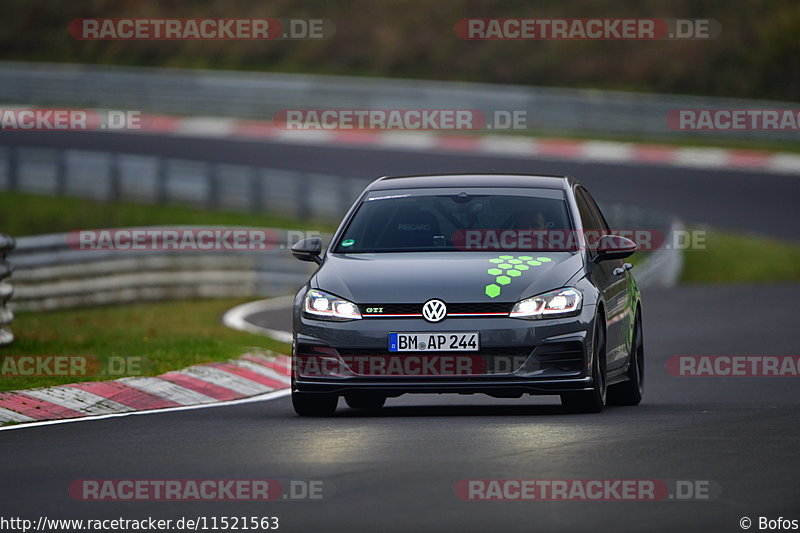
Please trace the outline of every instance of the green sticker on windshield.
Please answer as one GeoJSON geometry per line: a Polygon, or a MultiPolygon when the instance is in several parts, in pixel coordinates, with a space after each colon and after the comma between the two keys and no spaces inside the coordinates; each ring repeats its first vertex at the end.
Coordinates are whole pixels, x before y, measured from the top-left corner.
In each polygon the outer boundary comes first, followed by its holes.
{"type": "Polygon", "coordinates": [[[345,247],[349,247],[353,245],[356,242],[352,239],[348,239],[341,242],[341,246],[345,247]]]}
{"type": "Polygon", "coordinates": [[[530,256],[521,255],[516,257],[508,255],[503,255],[496,258],[489,259],[490,267],[486,272],[493,277],[493,283],[485,285],[485,294],[491,298],[495,298],[500,295],[503,286],[509,285],[516,278],[521,276],[524,271],[528,271],[532,267],[540,266],[544,263],[552,261],[550,257],[538,257],[535,259],[530,256]],[[523,265],[523,261],[527,263],[523,265]]]}

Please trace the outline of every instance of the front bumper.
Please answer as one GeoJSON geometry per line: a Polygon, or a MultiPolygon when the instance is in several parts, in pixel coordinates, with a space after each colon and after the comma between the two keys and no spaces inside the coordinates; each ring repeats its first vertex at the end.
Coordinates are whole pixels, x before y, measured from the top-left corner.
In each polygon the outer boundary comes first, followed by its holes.
{"type": "Polygon", "coordinates": [[[295,314],[293,391],[343,395],[355,392],[379,393],[390,397],[408,393],[482,393],[500,397],[517,397],[523,394],[553,394],[591,389],[591,333],[594,329],[595,306],[584,306],[579,316],[531,321],[506,317],[448,318],[438,323],[429,323],[421,319],[375,318],[343,322],[322,321],[295,314]],[[480,335],[480,352],[388,353],[388,333],[393,332],[464,332],[478,331],[480,335]],[[392,374],[385,365],[382,371],[374,371],[376,367],[356,366],[363,357],[400,360],[400,368],[411,358],[461,358],[473,362],[465,372],[401,372],[392,374]]]}

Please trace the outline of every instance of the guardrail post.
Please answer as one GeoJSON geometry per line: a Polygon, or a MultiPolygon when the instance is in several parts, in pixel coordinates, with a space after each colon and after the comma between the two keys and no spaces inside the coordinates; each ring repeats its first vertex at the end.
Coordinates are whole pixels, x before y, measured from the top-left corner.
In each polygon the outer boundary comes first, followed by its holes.
{"type": "Polygon", "coordinates": [[[302,173],[296,173],[296,182],[297,186],[295,190],[296,199],[297,217],[301,220],[309,219],[311,214],[310,197],[310,175],[302,173]]]}
{"type": "Polygon", "coordinates": [[[159,158],[158,163],[156,179],[156,185],[155,196],[156,203],[161,204],[166,203],[168,194],[167,193],[167,183],[168,175],[167,162],[166,158],[159,158]]]}
{"type": "Polygon", "coordinates": [[[56,168],[55,177],[55,194],[58,196],[63,196],[66,194],[67,184],[67,175],[66,152],[65,150],[57,150],[56,155],[56,160],[55,164],[56,168]]]}
{"type": "Polygon", "coordinates": [[[7,307],[7,303],[13,294],[13,287],[7,282],[2,280],[10,276],[13,271],[13,267],[6,259],[7,254],[15,247],[15,240],[8,235],[0,234],[0,346],[8,345],[13,341],[14,337],[10,329],[7,327],[13,319],[13,312],[7,307]]]}
{"type": "Polygon", "coordinates": [[[259,212],[263,211],[264,204],[263,200],[264,188],[264,182],[262,172],[259,167],[252,167],[250,178],[250,209],[254,212],[259,212]]]}
{"type": "Polygon", "coordinates": [[[219,203],[219,175],[220,169],[218,163],[209,162],[207,165],[207,194],[206,203],[208,208],[212,209],[218,207],[219,203]]]}
{"type": "Polygon", "coordinates": [[[18,175],[19,169],[19,149],[14,146],[8,146],[7,149],[8,153],[7,164],[7,182],[9,191],[15,191],[18,189],[19,179],[18,175]]]}
{"type": "Polygon", "coordinates": [[[339,177],[338,190],[339,193],[338,198],[339,205],[338,206],[339,216],[343,216],[347,211],[353,200],[351,196],[350,188],[351,178],[343,176],[339,177]]]}
{"type": "Polygon", "coordinates": [[[109,157],[109,186],[108,199],[114,202],[118,202],[121,197],[121,179],[120,156],[116,153],[111,153],[109,157]]]}

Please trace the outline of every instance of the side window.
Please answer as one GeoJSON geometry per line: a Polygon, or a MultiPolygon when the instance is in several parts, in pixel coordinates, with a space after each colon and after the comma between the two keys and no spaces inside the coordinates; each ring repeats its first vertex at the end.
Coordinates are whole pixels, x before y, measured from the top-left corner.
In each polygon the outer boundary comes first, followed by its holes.
{"type": "Polygon", "coordinates": [[[577,188],[575,197],[582,223],[583,229],[586,231],[598,231],[601,229],[587,199],[585,190],[582,188],[577,188]]]}
{"type": "Polygon", "coordinates": [[[601,230],[604,235],[610,233],[609,227],[601,211],[589,192],[585,189],[581,189],[585,196],[599,229],[601,230]]]}
{"type": "Polygon", "coordinates": [[[593,208],[593,202],[584,188],[577,188],[575,197],[583,227],[583,234],[586,241],[586,246],[592,256],[596,248],[599,237],[607,232],[604,228],[604,224],[603,220],[593,208]]]}

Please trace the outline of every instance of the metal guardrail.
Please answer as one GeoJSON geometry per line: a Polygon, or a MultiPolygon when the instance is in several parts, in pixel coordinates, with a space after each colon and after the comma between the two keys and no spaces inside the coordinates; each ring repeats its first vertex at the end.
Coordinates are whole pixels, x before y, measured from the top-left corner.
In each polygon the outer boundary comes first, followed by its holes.
{"type": "MultiPolygon", "coordinates": [[[[584,133],[606,135],[610,133],[638,136],[708,136],[708,132],[683,132],[671,130],[665,122],[670,110],[699,108],[740,109],[744,108],[793,109],[797,103],[578,89],[570,89],[473,83],[311,75],[44,63],[0,62],[0,103],[52,106],[62,105],[111,108],[184,115],[211,115],[270,120],[278,110],[316,108],[372,109],[412,108],[417,109],[474,109],[491,115],[495,111],[526,111],[528,128],[550,134],[584,133]]],[[[767,138],[800,141],[799,132],[761,131],[725,131],[724,137],[767,138]]]]}
{"type": "MultiPolygon", "coordinates": [[[[71,247],[67,235],[63,233],[19,238],[13,254],[15,269],[15,296],[12,305],[13,309],[39,311],[158,300],[242,296],[278,296],[295,290],[308,279],[312,266],[298,262],[287,250],[297,236],[286,230],[272,230],[277,238],[274,248],[262,251],[171,251],[82,250],[71,247]]],[[[192,229],[192,226],[158,227],[158,229],[192,229]]],[[[194,229],[215,229],[209,225],[194,229]]]]}
{"type": "Polygon", "coordinates": [[[40,194],[73,196],[112,201],[124,200],[159,204],[179,203],[213,209],[279,213],[302,219],[320,219],[338,221],[366,185],[367,180],[333,175],[303,173],[287,170],[166,158],[155,156],[87,151],[8,146],[0,148],[0,190],[16,191],[40,194]]]}
{"type": "Polygon", "coordinates": [[[12,285],[7,280],[15,268],[7,261],[7,256],[15,247],[15,240],[9,236],[4,234],[0,234],[0,346],[10,344],[14,338],[13,334],[8,326],[13,321],[13,313],[8,306],[8,302],[14,292],[12,285]]]}

